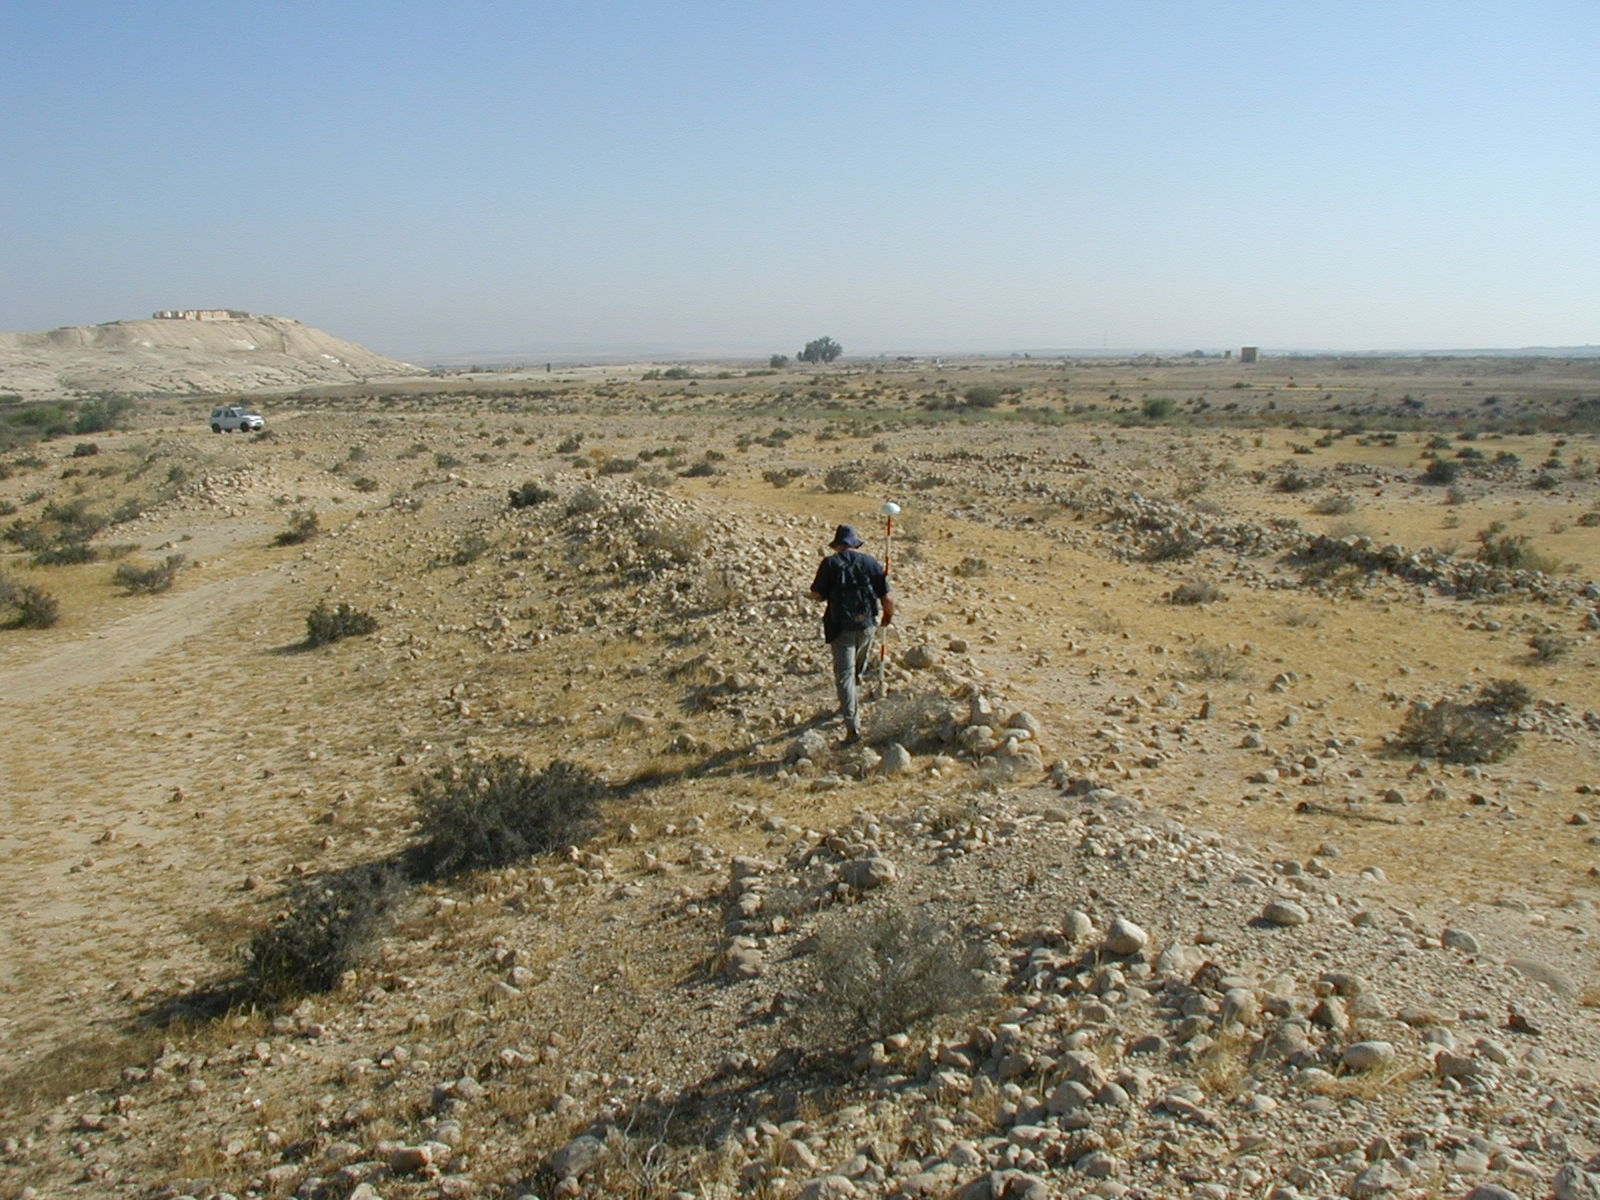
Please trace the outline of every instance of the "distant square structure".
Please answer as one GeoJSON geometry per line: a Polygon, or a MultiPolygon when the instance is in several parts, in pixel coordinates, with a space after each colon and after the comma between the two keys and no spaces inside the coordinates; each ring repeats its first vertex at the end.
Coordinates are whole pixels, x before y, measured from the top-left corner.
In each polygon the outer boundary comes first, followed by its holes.
{"type": "Polygon", "coordinates": [[[1245,346],[1240,349],[1239,361],[1246,364],[1258,362],[1259,349],[1255,346],[1245,346]]]}

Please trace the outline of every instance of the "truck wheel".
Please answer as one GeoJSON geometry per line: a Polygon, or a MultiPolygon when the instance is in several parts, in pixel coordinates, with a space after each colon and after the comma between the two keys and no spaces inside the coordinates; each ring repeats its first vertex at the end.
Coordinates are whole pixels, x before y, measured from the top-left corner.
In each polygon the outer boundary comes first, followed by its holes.
{"type": "Polygon", "coordinates": [[[213,423],[211,427],[214,433],[220,434],[222,431],[222,427],[218,424],[213,423]]]}

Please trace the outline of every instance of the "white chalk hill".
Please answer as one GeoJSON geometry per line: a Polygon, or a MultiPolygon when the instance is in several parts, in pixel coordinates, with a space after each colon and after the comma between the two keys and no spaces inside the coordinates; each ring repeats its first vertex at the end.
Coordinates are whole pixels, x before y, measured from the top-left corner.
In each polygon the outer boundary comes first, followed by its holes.
{"type": "Polygon", "coordinates": [[[359,382],[425,374],[425,369],[380,355],[289,318],[252,315],[227,320],[143,319],[25,333],[0,333],[0,391],[35,397],[87,392],[174,395],[253,391],[321,384],[359,382]]]}

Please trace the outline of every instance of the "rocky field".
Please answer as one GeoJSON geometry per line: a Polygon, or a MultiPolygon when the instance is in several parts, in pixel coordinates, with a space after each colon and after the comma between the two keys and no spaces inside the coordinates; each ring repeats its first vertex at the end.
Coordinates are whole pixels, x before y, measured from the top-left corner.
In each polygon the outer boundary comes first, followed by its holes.
{"type": "Polygon", "coordinates": [[[143,403],[128,430],[17,447],[0,460],[0,709],[1,844],[0,1185],[11,1196],[552,1197],[1552,1197],[1600,1197],[1600,712],[1600,485],[1588,368],[1561,363],[883,363],[815,373],[601,369],[352,387],[263,399],[264,434],[211,435],[203,399],[143,403]],[[840,745],[810,575],[841,520],[889,557],[899,605],[859,746],[840,745]],[[879,504],[902,505],[889,543],[879,504]]]}

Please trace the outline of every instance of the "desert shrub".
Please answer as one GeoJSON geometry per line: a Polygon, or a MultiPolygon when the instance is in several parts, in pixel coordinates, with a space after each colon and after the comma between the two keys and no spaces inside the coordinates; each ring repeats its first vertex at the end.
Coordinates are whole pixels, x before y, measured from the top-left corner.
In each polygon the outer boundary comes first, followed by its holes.
{"type": "Polygon", "coordinates": [[[1139,555],[1141,561],[1154,563],[1192,558],[1200,550],[1201,540],[1188,529],[1177,529],[1160,533],[1147,544],[1139,555]]]}
{"type": "Polygon", "coordinates": [[[247,950],[246,980],[249,991],[259,998],[278,1001],[337,988],[346,972],[360,965],[391,922],[406,892],[405,877],[389,863],[369,864],[320,879],[305,882],[289,896],[284,912],[273,924],[253,935],[247,950]]]}
{"type": "Polygon", "coordinates": [[[1529,535],[1500,534],[1493,525],[1475,535],[1480,544],[1475,554],[1477,561],[1496,567],[1507,569],[1553,572],[1559,569],[1559,563],[1552,557],[1534,550],[1529,535]]]}
{"type": "Polygon", "coordinates": [[[863,484],[863,478],[860,468],[841,466],[829,469],[823,478],[824,490],[830,493],[849,493],[859,491],[863,484]]]}
{"type": "Polygon", "coordinates": [[[963,397],[968,406],[982,408],[990,408],[995,407],[1002,401],[1002,394],[999,388],[988,385],[975,385],[965,390],[963,397]]]}
{"type": "Polygon", "coordinates": [[[1143,402],[1141,406],[1142,415],[1149,421],[1160,421],[1169,418],[1177,409],[1177,402],[1167,397],[1148,397],[1143,402]]]}
{"type": "Polygon", "coordinates": [[[1581,514],[1577,519],[1575,523],[1582,527],[1600,527],[1600,510],[1592,510],[1581,514]]]}
{"type": "Polygon", "coordinates": [[[487,537],[481,533],[473,532],[463,535],[443,561],[447,565],[460,567],[469,565],[483,556],[490,549],[490,543],[487,537]]]}
{"type": "Polygon", "coordinates": [[[1450,700],[1441,700],[1432,704],[1414,703],[1390,743],[1397,751],[1447,762],[1468,764],[1497,761],[1515,749],[1517,734],[1486,708],[1450,700]]]}
{"type": "Polygon", "coordinates": [[[1515,716],[1529,706],[1533,699],[1531,689],[1518,681],[1503,679],[1496,679],[1483,686],[1476,701],[1475,706],[1497,717],[1515,716]]]}
{"type": "Polygon", "coordinates": [[[1352,513],[1356,507],[1354,500],[1349,495],[1342,493],[1330,493],[1314,503],[1311,510],[1316,514],[1326,516],[1345,515],[1352,513]]]}
{"type": "Polygon", "coordinates": [[[638,468],[639,462],[637,458],[625,458],[614,456],[610,456],[600,463],[596,473],[602,476],[630,474],[638,468]]]}
{"type": "Polygon", "coordinates": [[[47,628],[54,625],[59,618],[59,603],[53,595],[36,586],[0,578],[0,613],[9,614],[6,624],[13,628],[47,628]]]}
{"type": "Polygon", "coordinates": [[[372,616],[343,602],[332,608],[325,601],[320,601],[309,612],[306,619],[307,634],[306,645],[313,647],[321,646],[346,637],[366,635],[376,631],[379,623],[372,616]]]}
{"type": "Polygon", "coordinates": [[[78,406],[73,423],[72,433],[81,436],[110,431],[124,424],[126,416],[133,406],[133,402],[125,397],[105,397],[82,403],[78,406]]]}
{"type": "Polygon", "coordinates": [[[990,572],[990,565],[987,560],[980,557],[967,556],[951,570],[953,574],[962,578],[974,578],[986,575],[990,572]]]}
{"type": "Polygon", "coordinates": [[[605,785],[589,769],[558,759],[538,771],[517,755],[498,755],[484,760],[468,760],[445,765],[414,788],[419,818],[419,840],[411,855],[419,878],[436,878],[464,871],[504,866],[584,840],[592,830],[605,785]]]}
{"type": "Polygon", "coordinates": [[[748,590],[741,585],[739,573],[733,569],[724,567],[720,569],[707,572],[702,591],[707,607],[716,611],[730,611],[748,597],[748,590]]]}
{"type": "Polygon", "coordinates": [[[289,526],[274,537],[273,544],[279,546],[295,545],[305,543],[320,533],[319,518],[315,511],[307,510],[298,510],[291,515],[289,526]]]}
{"type": "Polygon", "coordinates": [[[773,486],[779,488],[786,487],[795,480],[803,477],[808,473],[805,467],[788,467],[780,469],[770,469],[763,472],[763,478],[773,486]]]}
{"type": "Polygon", "coordinates": [[[719,472],[709,455],[692,465],[681,473],[685,478],[700,478],[716,476],[719,472]]]}
{"type": "Polygon", "coordinates": [[[1240,651],[1228,646],[1218,646],[1202,645],[1189,650],[1188,656],[1192,664],[1192,678],[1202,681],[1214,681],[1237,680],[1244,675],[1245,657],[1240,651]]]}
{"type": "Polygon", "coordinates": [[[822,1024],[852,1036],[879,1037],[908,1030],[935,1016],[972,1009],[986,997],[983,947],[927,917],[890,904],[865,912],[858,909],[844,911],[819,931],[813,965],[818,990],[814,1017],[822,1024]]]}
{"type": "Polygon", "coordinates": [[[553,490],[547,489],[531,481],[526,481],[518,487],[511,489],[509,493],[509,506],[514,509],[536,506],[554,498],[556,494],[553,490]]]}
{"type": "Polygon", "coordinates": [[[143,515],[145,511],[145,505],[143,501],[135,497],[130,497],[118,505],[111,513],[111,524],[124,524],[132,521],[143,515]]]}
{"type": "Polygon", "coordinates": [[[80,458],[98,455],[101,451],[97,443],[89,442],[75,444],[71,456],[75,458],[80,458]]]}
{"type": "Polygon", "coordinates": [[[1168,596],[1169,603],[1180,606],[1195,605],[1214,602],[1221,599],[1223,594],[1220,588],[1212,581],[1203,579],[1192,579],[1179,584],[1168,596]]]}
{"type": "Polygon", "coordinates": [[[58,529],[58,536],[63,539],[78,540],[87,540],[105,528],[110,523],[107,516],[90,511],[85,500],[81,498],[65,502],[52,502],[46,505],[41,514],[41,521],[54,523],[58,529]]]}
{"type": "Polygon", "coordinates": [[[1459,479],[1462,471],[1459,462],[1436,458],[1430,461],[1420,478],[1422,483],[1429,485],[1442,486],[1453,484],[1459,479]]]}
{"type": "Polygon", "coordinates": [[[175,584],[178,574],[187,559],[182,553],[173,553],[160,564],[142,568],[131,563],[122,563],[116,568],[112,581],[127,594],[155,594],[167,591],[175,584]]]}
{"type": "Polygon", "coordinates": [[[98,558],[98,550],[83,540],[61,540],[34,553],[31,560],[34,565],[41,566],[79,565],[94,561],[98,558]]]}
{"type": "Polygon", "coordinates": [[[435,452],[434,460],[437,468],[443,470],[451,470],[464,465],[463,460],[448,452],[435,452]]]}
{"type": "Polygon", "coordinates": [[[670,562],[681,564],[693,561],[703,552],[707,539],[704,529],[699,526],[683,522],[671,522],[643,527],[637,535],[638,543],[643,549],[656,552],[670,562]]]}
{"type": "Polygon", "coordinates": [[[1573,643],[1571,639],[1560,633],[1547,631],[1535,634],[1527,641],[1533,653],[1533,658],[1539,662],[1552,662],[1564,657],[1573,649],[1573,643]]]}
{"type": "Polygon", "coordinates": [[[599,491],[591,486],[586,485],[576,490],[568,500],[566,511],[569,516],[589,514],[599,511],[604,505],[604,500],[599,491]]]}
{"type": "Polygon", "coordinates": [[[377,491],[381,485],[377,480],[369,476],[361,476],[352,480],[352,485],[358,492],[369,493],[377,491]]]}
{"type": "Polygon", "coordinates": [[[1295,470],[1289,470],[1278,476],[1274,483],[1274,488],[1280,492],[1292,494],[1309,490],[1315,486],[1315,480],[1295,470]]]}
{"type": "Polygon", "coordinates": [[[52,543],[49,534],[39,523],[19,520],[10,524],[4,532],[3,537],[21,550],[35,552],[46,548],[52,543]]]}
{"type": "Polygon", "coordinates": [[[582,434],[571,434],[556,446],[556,453],[566,455],[575,453],[582,447],[582,434]]]}

